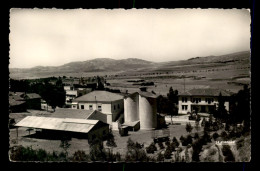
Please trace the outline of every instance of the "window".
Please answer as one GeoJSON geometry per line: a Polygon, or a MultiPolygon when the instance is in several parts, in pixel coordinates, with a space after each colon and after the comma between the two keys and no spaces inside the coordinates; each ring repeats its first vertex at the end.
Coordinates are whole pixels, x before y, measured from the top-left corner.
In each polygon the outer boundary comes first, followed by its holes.
{"type": "Polygon", "coordinates": [[[187,97],[183,97],[182,100],[182,102],[187,102],[187,97]]]}
{"type": "Polygon", "coordinates": [[[114,105],[114,110],[116,110],[116,105],[114,105]]]}
{"type": "Polygon", "coordinates": [[[182,110],[186,111],[188,108],[188,106],[186,105],[182,105],[182,110]]]}
{"type": "Polygon", "coordinates": [[[120,109],[120,105],[118,103],[118,109],[120,109]]]}
{"type": "Polygon", "coordinates": [[[100,104],[98,107],[98,111],[102,111],[102,106],[100,104]]]}
{"type": "Polygon", "coordinates": [[[89,110],[93,110],[93,105],[89,105],[89,110]]]}
{"type": "Polygon", "coordinates": [[[81,109],[84,109],[84,105],[81,105],[81,109]]]}

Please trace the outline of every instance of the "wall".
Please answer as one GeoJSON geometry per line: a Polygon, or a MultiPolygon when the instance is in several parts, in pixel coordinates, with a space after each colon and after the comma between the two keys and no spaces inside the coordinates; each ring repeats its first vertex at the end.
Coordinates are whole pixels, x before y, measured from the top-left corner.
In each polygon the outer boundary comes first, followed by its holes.
{"type": "Polygon", "coordinates": [[[125,122],[131,122],[139,120],[139,95],[137,94],[130,96],[124,99],[124,116],[125,122]]]}
{"type": "Polygon", "coordinates": [[[122,99],[115,101],[111,102],[111,106],[112,120],[113,122],[117,120],[119,116],[119,114],[123,112],[124,110],[124,103],[123,99],[122,99]],[[118,107],[119,105],[119,109],[118,107]]]}
{"type": "Polygon", "coordinates": [[[96,138],[101,138],[101,139],[105,137],[106,137],[106,136],[109,132],[109,125],[101,123],[98,123],[98,124],[94,126],[95,127],[91,129],[88,133],[88,141],[90,144],[93,139],[93,135],[95,135],[96,138]]]}
{"type": "Polygon", "coordinates": [[[139,106],[140,128],[143,129],[147,130],[156,128],[157,126],[157,109],[156,98],[143,97],[139,95],[139,106]]]}

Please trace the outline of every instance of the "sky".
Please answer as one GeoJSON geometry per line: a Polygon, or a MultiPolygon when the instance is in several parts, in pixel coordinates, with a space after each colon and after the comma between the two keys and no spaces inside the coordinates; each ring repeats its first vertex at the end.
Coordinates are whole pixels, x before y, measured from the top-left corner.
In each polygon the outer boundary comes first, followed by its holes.
{"type": "Polygon", "coordinates": [[[161,62],[183,60],[199,56],[222,55],[237,52],[250,50],[250,23],[251,25],[250,11],[246,9],[138,9],[133,9],[129,10],[119,9],[114,10],[96,9],[89,10],[83,9],[72,9],[68,10],[56,9],[21,9],[15,8],[10,10],[10,32],[9,36],[10,46],[10,63],[9,68],[28,68],[38,66],[59,66],[70,62],[91,60],[97,58],[108,58],[117,59],[136,58],[156,62],[161,62]]]}

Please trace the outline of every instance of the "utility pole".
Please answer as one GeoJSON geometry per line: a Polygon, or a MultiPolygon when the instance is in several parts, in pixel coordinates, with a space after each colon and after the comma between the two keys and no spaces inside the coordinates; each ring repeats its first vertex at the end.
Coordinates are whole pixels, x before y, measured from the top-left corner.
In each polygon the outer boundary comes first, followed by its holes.
{"type": "Polygon", "coordinates": [[[183,76],[184,80],[184,93],[185,91],[185,76],[183,76]]]}

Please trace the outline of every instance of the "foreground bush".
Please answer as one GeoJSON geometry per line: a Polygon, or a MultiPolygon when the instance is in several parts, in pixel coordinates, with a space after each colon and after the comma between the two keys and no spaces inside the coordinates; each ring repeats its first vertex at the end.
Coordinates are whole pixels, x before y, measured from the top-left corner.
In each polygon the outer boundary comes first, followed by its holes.
{"type": "Polygon", "coordinates": [[[14,161],[61,161],[60,157],[59,156],[56,152],[51,153],[47,153],[45,150],[41,149],[36,150],[32,149],[32,147],[15,146],[10,149],[10,159],[14,161]]]}
{"type": "Polygon", "coordinates": [[[147,147],[146,148],[146,152],[149,154],[153,153],[158,150],[157,149],[157,148],[153,142],[147,147]]]}

